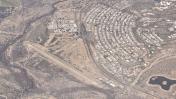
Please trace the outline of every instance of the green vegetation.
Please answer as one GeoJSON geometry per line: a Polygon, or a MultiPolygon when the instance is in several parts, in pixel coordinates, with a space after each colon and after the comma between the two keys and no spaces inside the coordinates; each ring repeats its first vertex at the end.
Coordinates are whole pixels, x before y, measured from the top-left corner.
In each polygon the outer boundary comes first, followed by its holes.
{"type": "Polygon", "coordinates": [[[0,0],[0,7],[10,7],[19,6],[20,5],[20,1],[22,0],[0,0]]]}

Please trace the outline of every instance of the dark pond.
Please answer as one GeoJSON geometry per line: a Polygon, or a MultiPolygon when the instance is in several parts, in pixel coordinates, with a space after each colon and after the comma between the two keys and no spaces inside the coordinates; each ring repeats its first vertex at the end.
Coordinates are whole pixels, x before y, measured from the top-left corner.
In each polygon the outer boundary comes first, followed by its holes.
{"type": "Polygon", "coordinates": [[[8,16],[13,12],[11,11],[15,8],[11,7],[0,7],[0,18],[4,18],[8,16]]]}
{"type": "Polygon", "coordinates": [[[176,80],[170,79],[163,76],[152,76],[149,81],[148,83],[154,85],[158,85],[164,90],[169,90],[172,85],[176,84],[176,80]]]}
{"type": "Polygon", "coordinates": [[[160,0],[154,0],[155,2],[160,3],[162,1],[160,0]]]}

